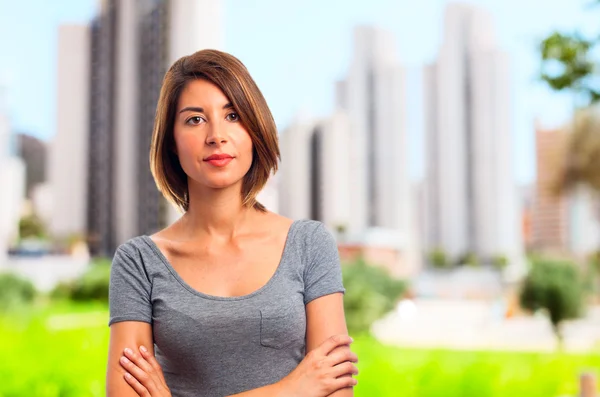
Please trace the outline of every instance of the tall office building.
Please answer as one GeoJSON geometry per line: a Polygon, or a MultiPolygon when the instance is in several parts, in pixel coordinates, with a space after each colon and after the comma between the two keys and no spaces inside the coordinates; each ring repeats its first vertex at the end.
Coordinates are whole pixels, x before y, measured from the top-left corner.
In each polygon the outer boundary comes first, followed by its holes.
{"type": "Polygon", "coordinates": [[[295,219],[312,219],[321,221],[333,230],[340,227],[347,229],[353,222],[351,208],[351,177],[348,134],[350,127],[348,117],[342,112],[336,112],[330,117],[315,121],[299,119],[295,122],[282,134],[281,141],[282,160],[279,175],[279,209],[282,215],[295,219]]]}
{"type": "Polygon", "coordinates": [[[149,167],[149,154],[155,115],[161,83],[168,66],[167,61],[168,57],[167,52],[168,7],[166,2],[160,2],[156,4],[145,4],[146,9],[142,11],[142,17],[140,21],[139,39],[138,64],[144,68],[144,73],[137,76],[138,86],[138,110],[137,114],[138,122],[137,146],[134,152],[136,161],[135,168],[137,175],[136,181],[137,207],[137,229],[139,234],[151,234],[159,229],[167,223],[167,204],[158,191],[149,167]]]}
{"type": "Polygon", "coordinates": [[[295,219],[304,219],[310,217],[311,210],[310,195],[310,174],[311,160],[310,141],[314,131],[315,122],[299,116],[288,128],[281,133],[280,140],[281,161],[277,176],[279,184],[279,210],[282,215],[295,219]]]}
{"type": "Polygon", "coordinates": [[[534,204],[532,214],[532,244],[535,249],[542,250],[550,249],[557,250],[566,250],[568,243],[568,204],[566,195],[556,193],[556,185],[562,170],[568,135],[564,129],[545,129],[536,124],[536,171],[537,176],[535,186],[534,204]]]}
{"type": "Polygon", "coordinates": [[[17,140],[16,144],[17,148],[17,155],[22,158],[26,166],[26,195],[30,198],[36,185],[40,184],[46,181],[47,155],[48,150],[46,142],[27,134],[20,133],[16,135],[17,140]]]}
{"type": "Polygon", "coordinates": [[[522,245],[516,196],[517,190],[513,179],[511,149],[511,124],[508,56],[495,44],[492,19],[488,13],[472,5],[460,3],[448,5],[445,12],[444,37],[437,61],[425,69],[424,77],[427,139],[427,197],[426,244],[429,249],[440,248],[453,258],[473,252],[485,260],[498,255],[506,255],[515,263],[521,260],[522,245]]]}
{"type": "MultiPolygon", "coordinates": [[[[85,235],[87,226],[88,159],[88,131],[90,119],[90,105],[89,101],[90,85],[90,30],[87,26],[65,25],[59,27],[58,36],[57,93],[57,131],[50,144],[48,167],[48,178],[52,193],[52,208],[49,228],[56,237],[63,238],[73,235],[85,235]]],[[[92,141],[94,150],[100,150],[102,142],[92,141]]],[[[93,114],[102,109],[94,109],[93,114]]]]}
{"type": "Polygon", "coordinates": [[[89,141],[90,147],[88,203],[88,230],[92,254],[110,255],[117,245],[136,235],[153,233],[176,218],[177,214],[158,192],[149,168],[149,151],[156,107],[164,73],[173,62],[180,57],[205,48],[221,48],[220,0],[107,0],[102,2],[101,13],[91,24],[91,55],[90,104],[91,108],[89,141]]]}
{"type": "Polygon", "coordinates": [[[405,126],[404,71],[396,59],[393,36],[388,32],[367,26],[360,26],[354,30],[354,54],[347,77],[337,85],[337,106],[348,113],[349,120],[351,187],[351,223],[348,228],[352,231],[360,232],[369,227],[381,227],[398,230],[404,233],[413,233],[413,223],[411,217],[411,196],[408,172],[407,149],[405,134],[405,126]]]}
{"type": "Polygon", "coordinates": [[[600,238],[600,228],[597,217],[597,202],[593,194],[583,186],[579,187],[568,193],[561,193],[556,189],[557,183],[562,176],[569,142],[569,129],[565,127],[561,128],[547,129],[536,124],[536,158],[537,174],[532,219],[532,247],[539,251],[564,252],[585,256],[597,249],[600,238]]]}
{"type": "Polygon", "coordinates": [[[115,106],[115,87],[117,86],[115,65],[116,51],[116,42],[117,6],[114,0],[103,1],[99,16],[91,22],[90,65],[89,123],[88,142],[89,151],[88,162],[87,213],[87,226],[86,231],[91,254],[96,255],[110,255],[116,243],[113,211],[114,197],[114,177],[115,159],[114,146],[115,124],[114,120],[115,106]]]}

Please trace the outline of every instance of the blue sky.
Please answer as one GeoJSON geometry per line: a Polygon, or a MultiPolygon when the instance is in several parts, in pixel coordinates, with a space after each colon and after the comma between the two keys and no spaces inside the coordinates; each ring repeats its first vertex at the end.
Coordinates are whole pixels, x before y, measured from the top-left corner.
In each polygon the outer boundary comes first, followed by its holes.
{"type": "MultiPolygon", "coordinates": [[[[411,174],[418,179],[423,175],[422,95],[420,89],[420,70],[423,65],[434,60],[442,37],[442,17],[446,0],[371,0],[367,2],[354,0],[314,0],[292,1],[270,0],[225,0],[224,15],[224,49],[240,58],[247,66],[265,95],[280,129],[284,128],[299,110],[317,116],[325,115],[332,110],[334,103],[334,82],[345,75],[351,56],[353,27],[358,24],[373,24],[392,31],[397,39],[397,56],[407,69],[408,132],[411,174]]],[[[511,54],[512,119],[516,179],[520,183],[530,182],[534,177],[533,121],[537,117],[550,127],[564,122],[570,111],[570,99],[551,92],[535,80],[538,66],[535,50],[536,42],[553,29],[579,29],[591,34],[600,32],[595,30],[600,12],[585,9],[585,0],[470,0],[490,11],[494,17],[498,45],[511,54]]],[[[96,0],[0,0],[0,86],[4,86],[6,104],[15,130],[28,132],[44,139],[50,139],[55,133],[56,64],[57,26],[61,23],[85,23],[95,14],[96,0]]]]}

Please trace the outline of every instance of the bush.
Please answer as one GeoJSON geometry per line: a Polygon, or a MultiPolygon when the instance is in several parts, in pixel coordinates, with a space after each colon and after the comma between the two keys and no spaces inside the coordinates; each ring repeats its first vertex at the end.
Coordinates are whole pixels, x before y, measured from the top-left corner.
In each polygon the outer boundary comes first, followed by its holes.
{"type": "Polygon", "coordinates": [[[73,282],[58,284],[51,293],[52,299],[70,299],[74,301],[95,301],[108,302],[108,294],[110,278],[110,261],[104,259],[93,262],[85,274],[73,282]]]}
{"type": "Polygon", "coordinates": [[[446,254],[443,250],[438,248],[431,251],[428,255],[428,259],[430,264],[434,267],[440,269],[447,268],[450,266],[450,262],[446,254]]]}
{"type": "Polygon", "coordinates": [[[396,302],[406,289],[406,282],[392,278],[384,268],[367,264],[362,258],[343,266],[343,278],[346,291],[344,299],[344,307],[349,331],[356,334],[364,332],[368,332],[373,322],[380,318],[388,312],[394,309],[396,302]]]}
{"type": "Polygon", "coordinates": [[[479,259],[475,253],[471,252],[466,252],[457,259],[456,265],[459,266],[463,266],[478,267],[480,263],[479,259]]]}
{"type": "Polygon", "coordinates": [[[34,286],[30,281],[11,273],[0,273],[0,311],[4,311],[33,301],[36,295],[36,290],[34,286]]]}
{"type": "Polygon", "coordinates": [[[504,255],[495,255],[492,259],[492,263],[493,267],[499,270],[503,270],[508,264],[508,258],[504,255]]]}
{"type": "Polygon", "coordinates": [[[574,265],[568,262],[545,260],[535,261],[531,270],[524,280],[520,295],[520,303],[523,308],[532,311],[542,309],[546,310],[559,344],[559,346],[562,342],[561,326],[564,320],[578,318],[583,310],[583,295],[584,288],[579,271],[574,265]]]}
{"type": "Polygon", "coordinates": [[[21,239],[33,238],[37,238],[42,239],[47,238],[47,233],[46,228],[43,222],[40,218],[35,215],[30,215],[24,217],[20,219],[19,224],[19,234],[21,239]]]}

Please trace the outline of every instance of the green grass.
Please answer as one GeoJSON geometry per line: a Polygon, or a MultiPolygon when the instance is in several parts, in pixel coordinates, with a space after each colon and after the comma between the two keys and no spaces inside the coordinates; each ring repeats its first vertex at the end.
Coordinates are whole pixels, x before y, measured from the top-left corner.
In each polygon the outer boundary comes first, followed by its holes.
{"type": "MultiPolygon", "coordinates": [[[[357,397],[400,396],[405,397],[471,397],[493,397],[497,396],[524,397],[542,397],[575,396],[577,392],[577,377],[582,370],[590,369],[600,375],[600,357],[596,355],[547,354],[496,352],[462,352],[442,350],[404,349],[382,345],[367,337],[359,337],[352,347],[359,356],[359,384],[354,392],[357,397]]],[[[0,318],[0,397],[88,397],[104,396],[104,380],[108,340],[107,311],[105,306],[93,304],[64,304],[25,310],[0,318]]]]}
{"type": "Polygon", "coordinates": [[[48,308],[32,309],[0,318],[0,397],[88,397],[104,396],[104,379],[108,340],[108,315],[105,306],[89,304],[81,305],[64,304],[48,308]]]}
{"type": "Polygon", "coordinates": [[[542,397],[577,396],[578,377],[582,370],[591,370],[600,376],[600,356],[591,354],[587,355],[474,351],[464,351],[409,349],[397,348],[383,345],[369,338],[358,338],[352,349],[358,354],[360,373],[357,378],[359,383],[355,390],[355,396],[450,397],[506,397],[542,397]]]}

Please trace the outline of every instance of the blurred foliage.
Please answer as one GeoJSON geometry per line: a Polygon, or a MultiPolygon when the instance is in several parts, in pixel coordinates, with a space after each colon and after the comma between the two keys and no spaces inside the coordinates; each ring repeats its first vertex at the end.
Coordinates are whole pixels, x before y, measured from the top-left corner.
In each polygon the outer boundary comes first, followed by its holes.
{"type": "Polygon", "coordinates": [[[587,262],[587,274],[585,278],[586,282],[587,291],[591,294],[596,294],[597,297],[600,297],[600,250],[589,255],[587,262]]]}
{"type": "MultiPolygon", "coordinates": [[[[541,60],[540,78],[553,90],[572,93],[574,102],[575,112],[573,119],[564,169],[560,171],[556,190],[560,193],[567,192],[580,185],[600,194],[600,117],[597,107],[592,105],[600,103],[600,60],[598,56],[600,48],[600,35],[593,38],[587,38],[578,31],[568,32],[555,31],[540,42],[539,53],[541,60]]],[[[588,5],[594,7],[600,6],[600,1],[595,0],[588,5]]],[[[600,222],[600,208],[597,215],[600,222]]]]}
{"type": "Polygon", "coordinates": [[[441,269],[449,268],[451,264],[449,259],[447,255],[444,250],[440,248],[433,249],[428,255],[428,261],[434,268],[441,269]]]}
{"type": "Polygon", "coordinates": [[[599,250],[591,254],[590,254],[590,255],[588,260],[592,268],[595,272],[596,274],[600,276],[600,250],[599,250]]]}
{"type": "Polygon", "coordinates": [[[569,191],[580,185],[585,186],[593,191],[600,193],[600,111],[593,109],[583,109],[575,112],[572,127],[574,131],[570,136],[564,164],[564,168],[559,175],[557,189],[558,193],[569,191]]]}
{"type": "Polygon", "coordinates": [[[70,282],[63,282],[58,284],[51,293],[51,298],[55,300],[68,299],[75,301],[95,301],[108,302],[108,294],[110,278],[110,260],[104,259],[96,259],[91,265],[89,269],[77,280],[70,282]]]}
{"type": "Polygon", "coordinates": [[[47,237],[47,231],[45,226],[42,220],[34,214],[32,214],[21,218],[19,222],[19,235],[21,239],[36,238],[43,239],[47,237]]]}
{"type": "Polygon", "coordinates": [[[23,304],[31,303],[34,299],[36,295],[36,290],[34,286],[30,281],[23,278],[12,273],[0,273],[0,313],[13,309],[20,309],[23,304]]]}
{"type": "MultiPolygon", "coordinates": [[[[600,59],[596,59],[600,45],[600,34],[595,37],[585,37],[578,30],[568,32],[554,31],[541,41],[539,45],[539,55],[541,59],[541,66],[540,77],[552,90],[569,92],[573,94],[576,108],[583,108],[600,101],[600,84],[598,80],[600,59]]],[[[594,0],[587,6],[600,11],[600,0],[594,0]]]]}
{"type": "Polygon", "coordinates": [[[477,267],[480,265],[480,261],[477,255],[473,252],[467,252],[457,258],[456,263],[457,266],[464,266],[477,267]]]}
{"type": "Polygon", "coordinates": [[[520,302],[522,307],[533,312],[542,309],[546,310],[560,347],[562,340],[561,325],[565,320],[578,318],[582,314],[584,307],[584,290],[583,281],[579,271],[572,263],[553,260],[538,260],[533,263],[530,271],[523,282],[522,288],[520,292],[520,302]]]}
{"type": "Polygon", "coordinates": [[[506,255],[499,254],[492,257],[492,263],[493,267],[499,270],[503,270],[508,264],[508,259],[506,255]]]}
{"type": "Polygon", "coordinates": [[[406,289],[406,282],[391,277],[385,268],[368,264],[361,258],[343,266],[343,282],[346,289],[344,300],[344,306],[348,328],[351,334],[367,333],[374,322],[395,308],[396,303],[406,289]]]}
{"type": "Polygon", "coordinates": [[[576,94],[576,98],[584,107],[600,99],[600,87],[595,86],[592,77],[597,72],[592,50],[596,43],[594,40],[586,39],[579,32],[567,33],[555,31],[543,40],[540,44],[540,53],[542,60],[541,78],[552,89],[558,91],[570,91],[576,94]]]}

